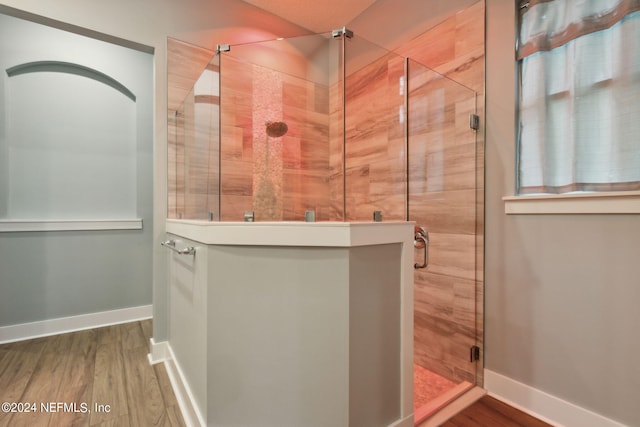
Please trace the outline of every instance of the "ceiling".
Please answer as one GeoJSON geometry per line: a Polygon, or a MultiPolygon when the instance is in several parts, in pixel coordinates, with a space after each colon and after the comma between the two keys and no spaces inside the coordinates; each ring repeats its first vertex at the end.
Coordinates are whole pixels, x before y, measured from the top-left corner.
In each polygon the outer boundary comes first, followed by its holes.
{"type": "Polygon", "coordinates": [[[320,1],[316,0],[243,0],[246,2],[283,18],[315,33],[320,33],[343,27],[375,2],[377,0],[324,0],[320,1]]]}
{"type": "Polygon", "coordinates": [[[314,33],[323,33],[346,26],[359,36],[389,50],[393,50],[443,21],[447,17],[480,0],[242,0],[314,33]]]}

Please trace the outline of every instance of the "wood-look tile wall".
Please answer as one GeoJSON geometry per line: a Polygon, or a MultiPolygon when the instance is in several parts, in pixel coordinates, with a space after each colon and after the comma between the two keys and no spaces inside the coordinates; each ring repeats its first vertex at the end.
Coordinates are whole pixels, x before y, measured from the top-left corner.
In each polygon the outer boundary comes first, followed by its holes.
{"type": "Polygon", "coordinates": [[[329,216],[329,220],[334,221],[345,221],[345,176],[344,172],[345,164],[345,149],[344,138],[345,134],[344,117],[344,102],[345,96],[343,88],[344,84],[341,79],[336,83],[332,84],[329,90],[329,179],[330,207],[329,216]]]}
{"type": "Polygon", "coordinates": [[[410,162],[409,203],[410,219],[427,228],[430,234],[430,263],[428,269],[415,272],[414,357],[416,363],[457,382],[465,380],[482,385],[482,362],[470,363],[470,347],[476,343],[482,348],[483,318],[484,128],[484,2],[481,1],[445,21],[397,51],[466,86],[468,90],[415,66],[410,68],[417,71],[410,80],[410,139],[409,156],[410,162]],[[481,129],[475,132],[468,127],[469,113],[475,108],[481,119],[481,129]],[[475,96],[469,97],[469,92],[475,92],[475,96]]]}
{"type": "Polygon", "coordinates": [[[169,129],[175,133],[169,137],[170,141],[168,145],[169,177],[169,218],[205,219],[209,218],[209,212],[213,213],[215,220],[219,210],[218,205],[219,159],[219,122],[218,118],[219,112],[218,97],[209,97],[194,95],[193,90],[187,94],[183,103],[169,122],[169,129]]]}
{"type": "Polygon", "coordinates": [[[259,76],[272,71],[262,67],[241,62],[231,57],[222,57],[221,101],[222,127],[221,168],[221,219],[225,221],[241,221],[245,211],[254,211],[256,221],[269,220],[304,220],[306,210],[315,210],[317,220],[329,220],[331,215],[329,187],[329,90],[327,86],[280,72],[268,82],[260,84],[274,84],[273,80],[279,80],[276,94],[270,91],[270,99],[265,101],[256,100],[264,90],[270,90],[256,86],[261,80],[259,76]],[[264,125],[265,119],[286,122],[289,131],[280,138],[269,138],[268,151],[264,125]],[[259,111],[264,105],[256,106],[259,102],[272,102],[273,116],[259,111]]]}
{"type": "Polygon", "coordinates": [[[346,77],[345,106],[346,158],[346,220],[351,221],[372,221],[374,211],[381,211],[384,220],[406,220],[406,215],[406,150],[405,131],[406,127],[404,111],[405,97],[403,90],[405,67],[403,57],[390,53],[346,77]]]}
{"type": "Polygon", "coordinates": [[[218,163],[217,150],[203,146],[217,130],[200,124],[196,130],[195,109],[214,108],[209,99],[196,99],[193,90],[194,84],[214,56],[214,52],[170,38],[167,40],[168,102],[168,125],[167,134],[168,146],[167,159],[168,167],[167,192],[168,196],[167,205],[168,218],[207,219],[209,211],[217,211],[217,197],[212,197],[208,194],[208,189],[217,188],[218,173],[209,173],[208,168],[218,163]]]}

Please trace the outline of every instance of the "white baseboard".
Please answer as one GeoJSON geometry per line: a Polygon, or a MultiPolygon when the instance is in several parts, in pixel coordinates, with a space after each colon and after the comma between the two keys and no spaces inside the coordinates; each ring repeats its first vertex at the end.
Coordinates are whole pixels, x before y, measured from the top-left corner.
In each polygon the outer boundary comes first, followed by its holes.
{"type": "Polygon", "coordinates": [[[148,354],[148,358],[151,365],[167,361],[171,357],[170,354],[169,346],[167,341],[156,343],[153,337],[150,340],[150,353],[148,354]]]}
{"type": "Polygon", "coordinates": [[[155,345],[164,345],[167,352],[164,362],[170,381],[184,420],[187,427],[205,427],[206,423],[203,416],[196,403],[192,393],[179,366],[176,362],[170,346],[167,342],[162,343],[156,343],[155,345]]]}
{"type": "Polygon", "coordinates": [[[594,427],[625,427],[625,425],[547,393],[492,371],[484,369],[484,387],[490,395],[510,405],[557,427],[571,427],[575,426],[594,427]]]}
{"type": "Polygon", "coordinates": [[[51,319],[34,322],[0,327],[0,344],[59,334],[129,322],[152,318],[152,305],[140,306],[68,317],[51,319]]]}
{"type": "Polygon", "coordinates": [[[414,418],[413,414],[412,414],[402,419],[400,419],[388,426],[391,427],[414,427],[414,418]]]}

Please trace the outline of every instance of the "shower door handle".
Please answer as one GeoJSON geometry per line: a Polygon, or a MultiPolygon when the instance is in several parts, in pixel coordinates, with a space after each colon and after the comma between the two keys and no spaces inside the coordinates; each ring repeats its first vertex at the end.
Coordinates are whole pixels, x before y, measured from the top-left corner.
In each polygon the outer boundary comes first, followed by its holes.
{"type": "Polygon", "coordinates": [[[424,249],[423,256],[423,263],[415,263],[414,266],[415,269],[419,269],[426,268],[428,264],[428,260],[429,240],[428,233],[424,227],[416,226],[414,230],[414,247],[418,249],[424,249]]]}

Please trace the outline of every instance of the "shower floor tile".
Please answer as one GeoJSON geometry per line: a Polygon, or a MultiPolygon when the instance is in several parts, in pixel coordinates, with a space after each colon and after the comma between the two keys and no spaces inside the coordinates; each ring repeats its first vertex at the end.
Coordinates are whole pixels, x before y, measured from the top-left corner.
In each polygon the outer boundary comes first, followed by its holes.
{"type": "Polygon", "coordinates": [[[421,366],[414,364],[414,409],[416,410],[443,394],[447,391],[456,387],[456,383],[445,378],[421,366]]]}
{"type": "Polygon", "coordinates": [[[417,426],[449,405],[474,387],[471,383],[464,381],[458,384],[443,377],[421,366],[414,364],[414,425],[417,426]]]}

